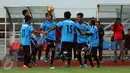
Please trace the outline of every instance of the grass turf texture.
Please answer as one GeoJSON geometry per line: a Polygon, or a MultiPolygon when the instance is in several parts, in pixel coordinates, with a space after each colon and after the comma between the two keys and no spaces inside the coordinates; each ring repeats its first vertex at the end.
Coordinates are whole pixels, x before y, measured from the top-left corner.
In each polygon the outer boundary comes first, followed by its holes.
{"type": "Polygon", "coordinates": [[[82,68],[76,67],[66,68],[60,67],[56,67],[56,69],[52,70],[49,69],[49,67],[35,67],[34,69],[34,67],[30,69],[24,69],[20,67],[14,68],[9,69],[11,70],[5,70],[5,69],[1,67],[0,69],[0,73],[129,73],[130,71],[130,66],[126,67],[128,66],[121,66],[119,67],[107,67],[93,68],[82,68]]]}

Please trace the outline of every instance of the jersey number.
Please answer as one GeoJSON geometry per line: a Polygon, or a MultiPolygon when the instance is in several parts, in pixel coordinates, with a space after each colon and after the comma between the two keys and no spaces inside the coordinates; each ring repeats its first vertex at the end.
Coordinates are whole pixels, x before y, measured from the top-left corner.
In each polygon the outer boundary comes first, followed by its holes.
{"type": "Polygon", "coordinates": [[[67,33],[72,33],[72,25],[67,25],[67,33]]]}

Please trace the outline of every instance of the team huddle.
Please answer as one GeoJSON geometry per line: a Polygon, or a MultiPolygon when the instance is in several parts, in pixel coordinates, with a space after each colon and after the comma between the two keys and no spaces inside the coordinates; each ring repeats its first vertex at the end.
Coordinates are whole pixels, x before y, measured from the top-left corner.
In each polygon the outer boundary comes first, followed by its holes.
{"type": "Polygon", "coordinates": [[[61,44],[59,48],[61,49],[57,56],[56,57],[59,59],[63,59],[61,60],[65,63],[65,67],[70,68],[71,61],[72,57],[72,49],[76,48],[77,53],[75,53],[75,58],[78,58],[79,63],[81,68],[87,68],[87,60],[89,61],[91,66],[94,67],[93,61],[93,57],[97,63],[97,67],[100,67],[100,62],[97,56],[97,50],[99,43],[98,29],[96,25],[95,24],[95,20],[91,20],[90,23],[85,22],[83,19],[83,13],[77,13],[77,21],[75,22],[71,20],[71,13],[68,11],[67,10],[64,14],[64,20],[59,22],[55,22],[53,19],[53,15],[50,13],[46,13],[45,15],[47,20],[41,24],[39,30],[35,30],[33,26],[32,24],[31,26],[31,17],[28,11],[27,10],[23,10],[23,14],[25,17],[22,23],[22,26],[20,31],[21,35],[21,44],[23,48],[24,56],[24,63],[23,68],[31,68],[30,62],[31,63],[32,63],[36,66],[37,66],[35,61],[36,51],[40,51],[38,59],[40,60],[41,54],[41,50],[42,52],[41,45],[43,48],[43,43],[46,42],[47,44],[46,52],[44,60],[45,62],[49,62],[47,61],[50,60],[50,69],[55,69],[53,65],[53,63],[55,59],[56,44],[56,29],[62,30],[61,31],[61,35],[60,44],[61,44]],[[36,42],[32,42],[32,34],[34,34],[35,35],[37,39],[36,40],[38,44],[39,45],[34,46],[35,48],[33,49],[30,48],[32,48],[31,43],[35,43],[36,42]],[[84,53],[84,63],[82,60],[81,52],[83,51],[84,53]],[[77,38],[76,40],[74,38],[76,34],[77,38]],[[67,51],[67,54],[64,53],[64,51],[67,51]],[[39,39],[37,37],[43,38],[39,40],[39,39]],[[43,36],[40,36],[40,34],[43,34],[43,36]],[[66,65],[66,59],[68,63],[66,65]],[[75,44],[74,41],[76,41],[77,42],[75,44]],[[34,49],[37,48],[40,48],[38,49],[34,49]],[[50,55],[48,55],[49,53],[50,55]],[[51,51],[51,54],[50,53],[51,51]]]}

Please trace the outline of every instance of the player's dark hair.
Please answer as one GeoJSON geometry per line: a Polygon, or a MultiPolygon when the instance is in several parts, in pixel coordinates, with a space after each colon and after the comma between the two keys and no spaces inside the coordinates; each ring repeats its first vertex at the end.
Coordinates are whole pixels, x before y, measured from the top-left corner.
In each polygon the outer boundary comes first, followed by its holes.
{"type": "Polygon", "coordinates": [[[120,18],[116,18],[116,21],[120,21],[120,18]]]}
{"type": "Polygon", "coordinates": [[[22,13],[25,17],[25,14],[29,11],[26,9],[22,11],[22,13]]]}
{"type": "Polygon", "coordinates": [[[98,21],[97,22],[100,26],[100,21],[98,21]]]}
{"type": "Polygon", "coordinates": [[[48,15],[52,15],[51,16],[53,19],[53,15],[50,13],[46,13],[45,15],[46,19],[48,15]]]}
{"type": "Polygon", "coordinates": [[[93,20],[90,21],[92,25],[95,25],[95,21],[93,20]]]}
{"type": "Polygon", "coordinates": [[[94,20],[95,22],[95,18],[93,17],[91,17],[90,20],[94,20]]]}
{"type": "Polygon", "coordinates": [[[78,13],[77,16],[80,16],[82,19],[84,15],[82,14],[84,13],[78,13]]]}
{"type": "Polygon", "coordinates": [[[64,14],[64,16],[66,19],[70,19],[71,15],[72,14],[68,11],[67,10],[64,14]]]}
{"type": "Polygon", "coordinates": [[[25,18],[25,22],[29,22],[27,21],[31,20],[31,17],[29,16],[25,16],[24,20],[25,18]]]}

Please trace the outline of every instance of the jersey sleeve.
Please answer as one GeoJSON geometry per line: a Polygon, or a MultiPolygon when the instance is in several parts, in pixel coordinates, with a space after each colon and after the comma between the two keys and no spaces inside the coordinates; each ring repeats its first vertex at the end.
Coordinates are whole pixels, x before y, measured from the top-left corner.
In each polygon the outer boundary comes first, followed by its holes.
{"type": "Polygon", "coordinates": [[[91,31],[91,27],[89,25],[85,28],[89,31],[91,31]]]}
{"type": "Polygon", "coordinates": [[[58,27],[62,27],[63,26],[63,22],[60,22],[55,25],[58,27]]]}
{"type": "Polygon", "coordinates": [[[93,35],[95,30],[90,27],[92,26],[88,25],[86,28],[86,30],[92,33],[93,35]]]}
{"type": "Polygon", "coordinates": [[[40,26],[41,29],[44,29],[45,25],[43,22],[40,26]]]}
{"type": "Polygon", "coordinates": [[[115,26],[114,25],[111,27],[111,31],[114,31],[115,26]]]}
{"type": "Polygon", "coordinates": [[[29,25],[29,30],[32,32],[34,29],[32,25],[30,27],[29,25]]]}
{"type": "Polygon", "coordinates": [[[123,23],[120,27],[119,25],[120,30],[124,31],[124,27],[123,23]]]}

